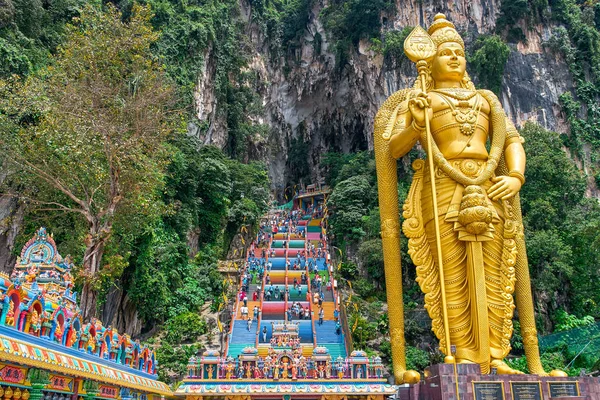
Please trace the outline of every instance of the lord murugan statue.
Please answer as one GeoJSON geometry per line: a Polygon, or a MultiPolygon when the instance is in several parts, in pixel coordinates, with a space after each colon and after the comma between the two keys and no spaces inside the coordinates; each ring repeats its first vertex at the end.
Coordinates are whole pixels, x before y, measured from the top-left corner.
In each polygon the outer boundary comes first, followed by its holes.
{"type": "Polygon", "coordinates": [[[418,26],[405,41],[405,53],[416,65],[420,75],[413,87],[396,92],[382,105],[375,119],[375,152],[376,158],[393,364],[396,381],[411,383],[419,379],[418,373],[406,370],[400,256],[400,236],[396,160],[409,152],[418,141],[427,153],[427,161],[417,160],[413,163],[414,173],[412,184],[403,209],[403,232],[409,240],[409,253],[416,267],[417,281],[425,295],[425,306],[432,321],[432,328],[448,363],[478,363],[484,375],[494,369],[499,375],[520,373],[503,362],[511,349],[510,342],[513,331],[514,292],[529,372],[546,376],[540,361],[518,192],[525,181],[525,155],[522,138],[503,110],[497,96],[487,90],[477,90],[467,74],[463,39],[443,14],[437,14],[427,33],[418,26]]]}

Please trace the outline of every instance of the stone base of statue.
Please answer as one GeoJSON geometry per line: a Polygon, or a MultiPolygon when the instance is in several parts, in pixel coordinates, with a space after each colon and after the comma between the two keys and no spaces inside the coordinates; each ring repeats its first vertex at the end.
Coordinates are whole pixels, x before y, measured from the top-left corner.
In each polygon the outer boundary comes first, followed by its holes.
{"type": "Polygon", "coordinates": [[[541,377],[537,375],[509,375],[481,374],[478,364],[457,364],[456,368],[451,364],[438,364],[430,367],[425,371],[423,380],[418,384],[401,387],[399,393],[399,400],[595,400],[600,399],[600,379],[591,377],[541,377]]]}

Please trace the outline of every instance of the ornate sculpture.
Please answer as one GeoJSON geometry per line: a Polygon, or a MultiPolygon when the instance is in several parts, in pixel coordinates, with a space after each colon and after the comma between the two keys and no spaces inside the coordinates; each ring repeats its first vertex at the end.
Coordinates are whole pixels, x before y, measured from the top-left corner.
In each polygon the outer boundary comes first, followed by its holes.
{"type": "Polygon", "coordinates": [[[40,317],[38,311],[34,308],[31,315],[30,326],[30,331],[29,333],[33,334],[37,334],[41,326],[40,321],[40,317]]]}
{"type": "Polygon", "coordinates": [[[404,209],[403,233],[409,238],[409,253],[417,269],[417,281],[425,294],[425,305],[432,320],[432,329],[440,341],[440,348],[446,355],[446,362],[477,362],[485,374],[495,367],[498,373],[519,373],[506,365],[503,360],[509,353],[514,305],[512,295],[515,290],[522,332],[528,334],[525,349],[530,373],[545,374],[540,362],[518,192],[524,182],[525,158],[521,137],[502,109],[498,98],[488,90],[476,90],[467,73],[463,41],[451,22],[439,13],[427,32],[418,26],[405,41],[405,52],[417,65],[420,77],[411,88],[395,92],[379,110],[375,122],[375,144],[384,253],[394,371],[397,382],[416,382],[420,377],[415,371],[406,371],[404,355],[404,331],[398,214],[396,159],[402,157],[419,141],[428,153],[428,165],[422,159],[414,162],[415,175],[404,209]],[[489,136],[490,152],[485,146],[489,136]],[[451,345],[457,349],[452,355],[451,345]]]}
{"type": "Polygon", "coordinates": [[[13,301],[9,299],[9,307],[6,316],[6,325],[9,326],[14,326],[15,324],[15,312],[14,308],[15,306],[13,301]]]}

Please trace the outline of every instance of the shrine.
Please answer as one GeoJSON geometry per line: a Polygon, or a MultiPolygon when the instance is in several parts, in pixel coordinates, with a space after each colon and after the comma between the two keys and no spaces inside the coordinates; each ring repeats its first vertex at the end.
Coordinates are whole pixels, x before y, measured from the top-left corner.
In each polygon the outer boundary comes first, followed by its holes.
{"type": "Polygon", "coordinates": [[[125,334],[119,334],[112,326],[104,327],[98,319],[82,320],[76,294],[73,290],[72,261],[67,257],[63,258],[58,252],[54,240],[43,227],[24,246],[11,275],[0,273],[0,395],[7,400],[92,400],[96,399],[113,400],[153,400],[173,396],[167,384],[157,381],[155,355],[153,350],[142,345],[125,334]]]}
{"type": "Polygon", "coordinates": [[[292,211],[275,210],[264,219],[256,239],[250,246],[245,264],[239,271],[239,287],[225,351],[209,350],[190,358],[186,377],[174,395],[190,400],[218,398],[246,400],[253,399],[290,399],[294,398],[338,400],[357,399],[379,400],[397,393],[399,387],[389,384],[384,374],[384,366],[380,357],[352,348],[351,336],[332,267],[328,242],[325,234],[326,224],[324,203],[329,190],[311,187],[294,198],[292,211]]]}

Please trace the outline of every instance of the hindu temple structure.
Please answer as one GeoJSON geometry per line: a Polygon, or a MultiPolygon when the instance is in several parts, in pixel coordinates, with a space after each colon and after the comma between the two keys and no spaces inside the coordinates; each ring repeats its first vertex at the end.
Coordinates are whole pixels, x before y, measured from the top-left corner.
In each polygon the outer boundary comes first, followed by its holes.
{"type": "Polygon", "coordinates": [[[345,400],[349,398],[380,399],[397,393],[397,387],[388,384],[381,358],[367,355],[365,351],[353,350],[332,267],[327,239],[324,233],[326,212],[324,204],[329,191],[325,188],[311,187],[297,195],[292,210],[273,210],[263,221],[255,241],[250,246],[245,264],[240,271],[239,288],[226,348],[222,354],[216,350],[209,350],[189,360],[187,377],[174,394],[190,400],[199,400],[206,397],[246,400],[253,399],[312,399],[345,400]]]}
{"type": "Polygon", "coordinates": [[[7,400],[92,400],[96,399],[113,400],[153,400],[173,395],[168,386],[157,380],[155,355],[152,350],[109,326],[105,327],[96,319],[84,321],[73,290],[72,263],[68,257],[64,258],[58,253],[54,239],[41,227],[30,241],[25,244],[10,277],[0,272],[0,396],[7,400]]]}

